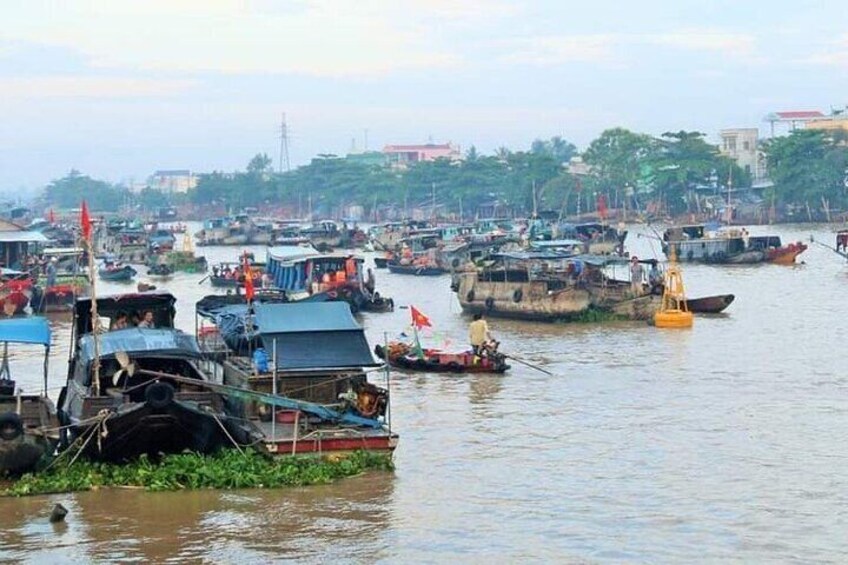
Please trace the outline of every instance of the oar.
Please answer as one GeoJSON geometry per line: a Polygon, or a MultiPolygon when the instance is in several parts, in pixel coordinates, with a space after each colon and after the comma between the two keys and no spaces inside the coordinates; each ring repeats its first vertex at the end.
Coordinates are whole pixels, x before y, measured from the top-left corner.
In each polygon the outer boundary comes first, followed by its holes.
{"type": "Polygon", "coordinates": [[[502,354],[507,358],[534,369],[539,371],[550,376],[556,376],[551,372],[538,366],[523,360],[511,355],[502,354]]]}
{"type": "Polygon", "coordinates": [[[206,280],[210,278],[211,275],[206,275],[200,280],[199,280],[197,284],[201,284],[206,281],[206,280]]]}

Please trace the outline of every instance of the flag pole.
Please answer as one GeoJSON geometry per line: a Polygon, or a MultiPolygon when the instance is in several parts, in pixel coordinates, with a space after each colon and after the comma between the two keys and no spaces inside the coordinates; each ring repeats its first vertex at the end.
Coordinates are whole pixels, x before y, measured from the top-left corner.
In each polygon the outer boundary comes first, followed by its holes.
{"type": "Polygon", "coordinates": [[[91,325],[93,337],[94,354],[93,371],[93,385],[95,396],[100,396],[100,357],[99,326],[99,317],[97,305],[96,280],[92,236],[91,220],[88,211],[87,204],[83,201],[81,213],[81,230],[88,257],[89,278],[91,291],[91,325]]]}

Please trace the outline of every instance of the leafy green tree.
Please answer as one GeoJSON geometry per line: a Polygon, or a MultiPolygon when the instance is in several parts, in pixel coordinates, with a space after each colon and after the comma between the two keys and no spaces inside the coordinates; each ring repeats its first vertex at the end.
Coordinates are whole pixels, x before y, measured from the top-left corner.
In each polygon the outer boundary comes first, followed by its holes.
{"type": "Polygon", "coordinates": [[[48,205],[59,208],[72,208],[79,207],[82,201],[86,201],[91,210],[104,211],[117,211],[128,196],[128,189],[116,186],[101,180],[94,179],[75,170],[71,170],[65,177],[52,181],[45,189],[45,200],[48,205]]]}
{"type": "Polygon", "coordinates": [[[771,139],[764,144],[764,148],[769,174],[774,183],[772,195],[782,204],[799,205],[818,208],[819,204],[827,209],[836,204],[844,206],[848,200],[846,193],[848,186],[848,147],[846,143],[846,132],[805,129],[793,131],[790,135],[771,139]]]}

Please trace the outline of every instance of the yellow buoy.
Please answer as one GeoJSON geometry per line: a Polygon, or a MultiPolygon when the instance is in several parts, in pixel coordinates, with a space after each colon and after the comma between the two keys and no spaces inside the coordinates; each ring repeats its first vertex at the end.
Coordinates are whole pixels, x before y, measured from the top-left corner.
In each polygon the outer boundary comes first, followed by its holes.
{"type": "Polygon", "coordinates": [[[692,327],[694,319],[693,313],[689,311],[685,297],[685,290],[682,277],[682,272],[676,263],[673,250],[669,265],[665,274],[665,282],[661,306],[654,316],[655,327],[664,328],[687,328],[692,327]]]}

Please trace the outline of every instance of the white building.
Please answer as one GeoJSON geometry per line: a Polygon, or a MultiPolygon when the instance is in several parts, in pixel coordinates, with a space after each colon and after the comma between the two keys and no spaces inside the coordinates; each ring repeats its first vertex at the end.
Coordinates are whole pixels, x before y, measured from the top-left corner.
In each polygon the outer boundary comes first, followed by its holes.
{"type": "Polygon", "coordinates": [[[196,187],[198,179],[190,170],[158,170],[148,179],[148,187],[167,193],[185,193],[190,189],[196,187]]]}
{"type": "Polygon", "coordinates": [[[720,130],[721,143],[720,148],[721,153],[733,159],[740,167],[750,174],[754,181],[764,178],[766,173],[764,157],[759,149],[759,130],[755,128],[733,128],[720,130]]]}

